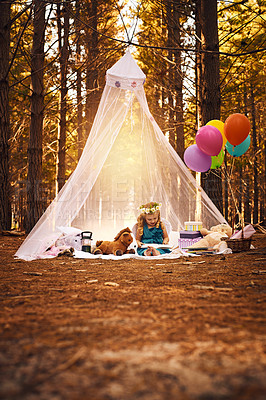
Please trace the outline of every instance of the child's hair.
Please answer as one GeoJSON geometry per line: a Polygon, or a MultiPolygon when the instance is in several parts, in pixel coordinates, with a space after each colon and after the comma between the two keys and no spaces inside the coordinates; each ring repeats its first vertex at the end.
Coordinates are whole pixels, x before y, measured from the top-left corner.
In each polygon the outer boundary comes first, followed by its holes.
{"type": "Polygon", "coordinates": [[[143,235],[143,231],[144,225],[146,221],[146,215],[150,215],[156,213],[154,212],[158,212],[158,220],[156,226],[157,229],[161,226],[162,229],[164,229],[164,225],[162,221],[161,222],[160,210],[160,206],[158,203],[154,202],[150,202],[146,204],[145,204],[140,207],[141,213],[138,217],[137,220],[137,230],[141,238],[143,235]]]}

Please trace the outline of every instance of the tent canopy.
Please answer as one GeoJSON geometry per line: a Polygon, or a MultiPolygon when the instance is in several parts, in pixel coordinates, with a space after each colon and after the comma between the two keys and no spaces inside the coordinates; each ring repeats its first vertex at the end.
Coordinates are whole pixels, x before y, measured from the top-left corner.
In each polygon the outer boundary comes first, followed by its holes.
{"type": "Polygon", "coordinates": [[[126,52],[122,58],[107,71],[106,83],[92,128],[77,167],[64,186],[37,223],[17,252],[16,257],[28,260],[38,258],[41,253],[53,244],[61,234],[59,227],[71,227],[92,231],[94,239],[112,240],[118,231],[128,226],[132,228],[139,214],[139,206],[150,201],[162,202],[161,215],[171,223],[174,230],[178,231],[184,227],[184,222],[193,220],[202,221],[204,226],[208,228],[219,223],[227,222],[197,182],[181,159],[169,143],[149,111],[144,89],[145,76],[130,53],[126,52]]]}
{"type": "Polygon", "coordinates": [[[135,88],[141,86],[145,83],[146,76],[143,72],[139,67],[131,55],[129,51],[127,51],[124,56],[109,69],[106,73],[106,81],[107,85],[124,89],[130,89],[135,88]]]}

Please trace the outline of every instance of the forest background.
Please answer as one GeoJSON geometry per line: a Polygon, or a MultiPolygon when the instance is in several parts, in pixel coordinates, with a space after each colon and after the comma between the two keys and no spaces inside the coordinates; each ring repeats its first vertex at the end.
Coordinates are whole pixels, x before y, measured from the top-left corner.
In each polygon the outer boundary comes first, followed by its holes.
{"type": "Polygon", "coordinates": [[[233,113],[244,113],[251,122],[251,147],[242,157],[234,158],[225,151],[225,158],[221,166],[201,175],[201,183],[207,193],[231,224],[238,209],[245,222],[260,223],[265,220],[265,194],[266,152],[264,128],[265,124],[265,63],[266,37],[265,32],[266,6],[264,0],[232,1],[200,0],[154,0],[150,1],[102,0],[1,0],[0,5],[0,225],[1,230],[13,228],[30,231],[75,168],[89,134],[105,82],[105,73],[124,53],[128,47],[146,75],[145,89],[151,113],[182,159],[185,148],[194,143],[197,130],[213,118],[223,121],[233,113]]]}

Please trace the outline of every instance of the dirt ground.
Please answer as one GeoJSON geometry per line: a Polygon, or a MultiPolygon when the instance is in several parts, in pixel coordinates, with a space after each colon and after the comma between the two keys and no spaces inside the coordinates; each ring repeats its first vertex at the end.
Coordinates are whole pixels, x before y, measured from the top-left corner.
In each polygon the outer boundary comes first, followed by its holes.
{"type": "Polygon", "coordinates": [[[0,271],[0,398],[24,400],[198,400],[224,399],[245,400],[264,400],[266,396],[266,263],[266,235],[256,233],[253,237],[254,250],[230,255],[204,256],[171,260],[80,260],[65,256],[50,260],[38,260],[30,262],[16,260],[12,257],[24,238],[0,235],[1,266],[0,271]]]}

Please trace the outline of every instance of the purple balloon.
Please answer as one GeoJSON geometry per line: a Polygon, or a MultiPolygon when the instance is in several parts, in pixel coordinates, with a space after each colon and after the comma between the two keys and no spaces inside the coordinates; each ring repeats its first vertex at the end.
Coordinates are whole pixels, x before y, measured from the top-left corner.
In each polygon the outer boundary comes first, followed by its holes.
{"type": "Polygon", "coordinates": [[[211,166],[212,162],[212,160],[211,156],[204,153],[198,148],[197,144],[195,144],[190,146],[185,150],[184,155],[184,160],[187,166],[192,170],[198,172],[205,172],[209,170],[211,166]]]}
{"type": "Polygon", "coordinates": [[[196,135],[196,143],[199,149],[206,154],[210,156],[215,156],[219,154],[222,148],[223,142],[223,138],[221,133],[216,127],[209,125],[205,125],[199,129],[196,135]]]}

